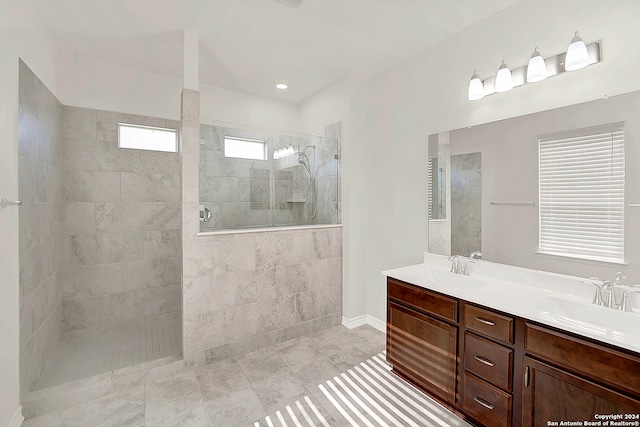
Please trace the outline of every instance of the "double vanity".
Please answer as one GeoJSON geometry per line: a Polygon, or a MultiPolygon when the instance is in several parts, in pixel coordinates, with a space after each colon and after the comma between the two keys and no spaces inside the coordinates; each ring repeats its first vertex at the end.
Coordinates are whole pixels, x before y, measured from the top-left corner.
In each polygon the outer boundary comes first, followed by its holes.
{"type": "Polygon", "coordinates": [[[387,360],[393,367],[393,371],[472,423],[487,426],[613,425],[640,425],[640,314],[593,305],[595,287],[581,278],[479,261],[472,263],[470,276],[451,273],[451,260],[443,256],[426,253],[424,263],[382,272],[387,276],[387,360]]]}

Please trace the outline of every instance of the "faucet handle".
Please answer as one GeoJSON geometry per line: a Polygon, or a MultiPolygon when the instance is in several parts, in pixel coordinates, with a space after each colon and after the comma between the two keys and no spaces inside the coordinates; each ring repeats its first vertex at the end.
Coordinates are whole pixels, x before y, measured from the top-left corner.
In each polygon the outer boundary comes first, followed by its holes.
{"type": "Polygon", "coordinates": [[[625,273],[621,272],[617,272],[616,274],[615,283],[617,284],[621,282],[621,280],[626,279],[627,277],[625,273]]]}

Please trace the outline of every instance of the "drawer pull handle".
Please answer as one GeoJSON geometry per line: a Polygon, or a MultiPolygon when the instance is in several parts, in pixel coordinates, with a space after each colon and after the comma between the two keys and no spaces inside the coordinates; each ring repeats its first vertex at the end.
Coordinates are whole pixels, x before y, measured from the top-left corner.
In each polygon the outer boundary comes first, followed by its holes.
{"type": "Polygon", "coordinates": [[[524,385],[526,389],[529,386],[530,382],[530,367],[528,366],[525,367],[524,378],[524,385]]]}
{"type": "Polygon", "coordinates": [[[475,319],[480,322],[486,325],[493,326],[497,325],[496,324],[496,323],[489,320],[478,317],[475,318],[475,319]]]}
{"type": "Polygon", "coordinates": [[[482,363],[491,367],[495,366],[495,363],[490,360],[478,355],[474,356],[475,359],[476,360],[482,363]]]}
{"type": "Polygon", "coordinates": [[[478,397],[474,397],[474,401],[486,408],[490,410],[492,410],[494,409],[494,405],[492,405],[482,399],[478,397]]]}

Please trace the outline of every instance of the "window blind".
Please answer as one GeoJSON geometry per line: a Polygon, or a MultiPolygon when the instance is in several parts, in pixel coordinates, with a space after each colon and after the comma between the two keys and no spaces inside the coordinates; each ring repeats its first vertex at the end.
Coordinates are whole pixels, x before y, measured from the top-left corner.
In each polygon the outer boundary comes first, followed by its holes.
{"type": "Polygon", "coordinates": [[[578,130],[568,133],[548,135],[539,138],[539,251],[543,253],[602,261],[624,262],[624,123],[616,124],[578,130]]]}

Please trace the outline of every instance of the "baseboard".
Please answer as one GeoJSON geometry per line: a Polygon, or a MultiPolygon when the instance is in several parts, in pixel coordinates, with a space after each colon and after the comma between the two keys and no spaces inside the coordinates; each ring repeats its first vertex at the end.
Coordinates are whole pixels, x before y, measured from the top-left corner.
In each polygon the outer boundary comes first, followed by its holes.
{"type": "Polygon", "coordinates": [[[18,406],[11,421],[9,422],[8,427],[19,427],[23,424],[24,418],[22,414],[22,406],[18,406]]]}
{"type": "Polygon", "coordinates": [[[342,317],[342,324],[346,327],[350,329],[356,328],[363,325],[368,325],[382,332],[386,332],[386,322],[378,319],[370,315],[367,314],[351,318],[342,317]]]}

